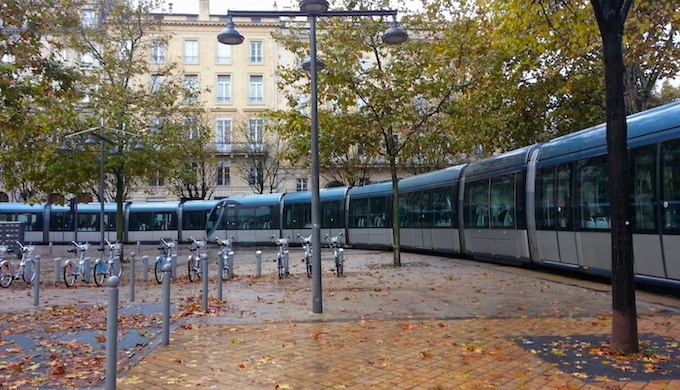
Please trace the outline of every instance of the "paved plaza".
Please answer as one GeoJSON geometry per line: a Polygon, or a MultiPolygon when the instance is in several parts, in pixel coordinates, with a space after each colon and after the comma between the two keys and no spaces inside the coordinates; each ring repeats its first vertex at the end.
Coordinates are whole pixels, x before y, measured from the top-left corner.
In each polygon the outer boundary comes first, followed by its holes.
{"type": "MultiPolygon", "coordinates": [[[[644,353],[631,357],[611,355],[606,346],[611,328],[611,299],[608,286],[520,268],[407,253],[402,256],[403,268],[390,267],[392,253],[371,251],[346,250],[345,277],[335,277],[329,250],[323,251],[323,314],[313,314],[311,280],[306,277],[300,248],[290,249],[291,276],[280,280],[275,277],[274,251],[264,251],[262,277],[255,278],[255,248],[236,248],[236,278],[224,284],[223,301],[217,301],[215,277],[210,280],[209,312],[201,310],[201,282],[188,283],[185,257],[180,256],[178,279],[172,282],[173,322],[169,345],[160,345],[158,322],[121,321],[120,343],[131,333],[148,337],[129,362],[119,366],[117,389],[173,389],[196,388],[241,389],[680,389],[680,299],[641,292],[638,296],[639,334],[644,353]],[[143,333],[130,331],[143,325],[149,328],[143,333]]],[[[43,279],[49,287],[42,290],[39,305],[35,308],[30,290],[20,285],[1,292],[4,304],[0,312],[5,326],[19,326],[18,312],[40,313],[66,306],[74,311],[105,307],[107,288],[79,284],[73,289],[53,285],[50,265],[43,263],[43,279]]],[[[131,301],[125,273],[119,290],[122,318],[128,310],[158,313],[162,288],[153,281],[143,282],[139,267],[134,305],[131,301]]],[[[7,342],[0,344],[0,373],[4,388],[13,389],[49,388],[50,379],[55,380],[55,371],[46,373],[48,379],[24,383],[11,382],[13,364],[1,363],[9,357],[7,342]]],[[[12,332],[4,331],[1,339],[10,340],[12,332]]],[[[103,388],[103,382],[96,382],[91,387],[103,388]]],[[[57,325],[49,331],[59,333],[57,325]]]]}

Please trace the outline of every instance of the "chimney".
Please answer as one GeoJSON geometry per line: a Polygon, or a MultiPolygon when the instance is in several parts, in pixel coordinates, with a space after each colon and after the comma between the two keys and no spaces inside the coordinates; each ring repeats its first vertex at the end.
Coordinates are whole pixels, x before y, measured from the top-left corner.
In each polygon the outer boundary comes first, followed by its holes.
{"type": "Polygon", "coordinates": [[[208,0],[199,0],[199,20],[209,20],[210,8],[210,1],[208,0]]]}
{"type": "Polygon", "coordinates": [[[168,12],[169,14],[173,14],[173,3],[169,3],[168,5],[169,7],[168,12]]]}

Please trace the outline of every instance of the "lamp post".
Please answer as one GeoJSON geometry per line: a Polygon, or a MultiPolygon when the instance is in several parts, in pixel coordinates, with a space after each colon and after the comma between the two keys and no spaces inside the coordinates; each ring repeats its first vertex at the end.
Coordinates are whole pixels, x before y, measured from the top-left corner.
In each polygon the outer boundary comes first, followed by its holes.
{"type": "MultiPolygon", "coordinates": [[[[61,152],[68,152],[72,151],[67,142],[67,139],[87,133],[88,137],[83,144],[87,146],[94,146],[99,144],[100,148],[100,172],[99,183],[100,217],[100,248],[104,249],[106,227],[105,218],[105,156],[105,145],[108,144],[113,146],[109,154],[114,155],[118,153],[114,147],[118,145],[111,139],[106,137],[104,132],[107,130],[130,137],[139,138],[139,135],[119,129],[112,128],[104,126],[104,121],[102,118],[100,126],[94,127],[64,136],[64,144],[57,149],[61,152]]],[[[145,150],[144,146],[139,142],[133,147],[133,151],[141,151],[145,150]]],[[[74,221],[74,228],[77,229],[77,221],[74,221]]]]}
{"type": "Polygon", "coordinates": [[[312,244],[315,249],[312,254],[313,273],[312,277],[313,301],[313,313],[323,313],[321,270],[321,240],[320,236],[321,218],[321,208],[319,186],[319,152],[317,71],[324,66],[316,57],[316,18],[321,17],[355,17],[392,16],[393,19],[389,28],[382,37],[384,43],[391,44],[399,44],[405,42],[408,36],[398,25],[396,20],[397,10],[368,10],[328,11],[329,3],[325,0],[301,0],[300,5],[300,11],[237,11],[229,10],[227,15],[228,19],[227,26],[218,36],[219,42],[230,45],[242,44],[244,37],[236,30],[233,21],[233,17],[267,18],[292,17],[308,17],[310,22],[310,61],[302,66],[307,70],[308,64],[311,78],[311,194],[312,244]]]}

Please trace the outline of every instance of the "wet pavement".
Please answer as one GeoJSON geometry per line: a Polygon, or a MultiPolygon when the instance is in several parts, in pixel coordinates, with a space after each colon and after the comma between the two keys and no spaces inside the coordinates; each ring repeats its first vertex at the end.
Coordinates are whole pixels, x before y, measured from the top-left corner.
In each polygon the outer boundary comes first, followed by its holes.
{"type": "MultiPolygon", "coordinates": [[[[185,256],[179,256],[178,279],[172,282],[172,301],[176,311],[169,346],[159,345],[158,322],[161,287],[154,281],[142,281],[139,259],[134,305],[131,301],[126,269],[119,290],[122,316],[130,316],[129,309],[152,318],[151,322],[137,321],[146,330],[133,332],[135,321],[122,322],[120,341],[129,333],[147,338],[131,342],[141,346],[131,361],[119,365],[117,389],[176,389],[189,387],[243,389],[611,389],[680,389],[680,299],[641,292],[638,296],[639,333],[644,355],[625,357],[609,354],[606,343],[611,332],[611,298],[607,285],[513,267],[405,253],[400,268],[391,267],[392,253],[346,250],[345,276],[336,277],[328,249],[323,251],[323,314],[312,313],[312,281],[306,276],[300,248],[290,249],[291,276],[280,280],[275,277],[275,252],[264,250],[262,277],[255,278],[255,248],[236,248],[235,279],[223,284],[223,302],[218,301],[214,264],[210,284],[208,313],[201,310],[201,282],[188,283],[185,256]]],[[[0,291],[4,303],[0,310],[0,317],[13,318],[12,327],[21,322],[16,312],[43,312],[57,305],[76,309],[105,305],[107,288],[86,286],[82,281],[74,289],[55,285],[49,262],[44,262],[40,304],[34,308],[32,291],[21,285],[0,291]]],[[[7,355],[0,344],[0,381],[8,388],[48,388],[49,379],[32,383],[14,383],[7,355]]],[[[90,330],[84,329],[78,343],[97,338],[90,330]]],[[[153,260],[155,253],[142,249],[138,255],[148,253],[153,260]]],[[[1,338],[8,340],[12,332],[3,332],[1,338]]],[[[103,382],[91,384],[104,388],[103,382]]]]}

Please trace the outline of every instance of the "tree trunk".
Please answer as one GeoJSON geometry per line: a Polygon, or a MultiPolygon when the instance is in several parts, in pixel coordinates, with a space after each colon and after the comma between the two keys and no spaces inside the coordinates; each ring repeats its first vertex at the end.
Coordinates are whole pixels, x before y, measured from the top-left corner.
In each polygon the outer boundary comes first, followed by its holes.
{"type": "Polygon", "coordinates": [[[630,221],[630,186],[625,96],[625,65],[623,55],[623,28],[628,10],[632,4],[632,0],[626,2],[628,7],[617,1],[607,0],[592,0],[602,38],[604,54],[606,98],[607,148],[610,180],[609,186],[611,213],[612,291],[613,314],[611,348],[627,354],[639,351],[635,300],[634,267],[632,232],[630,221]]]}

